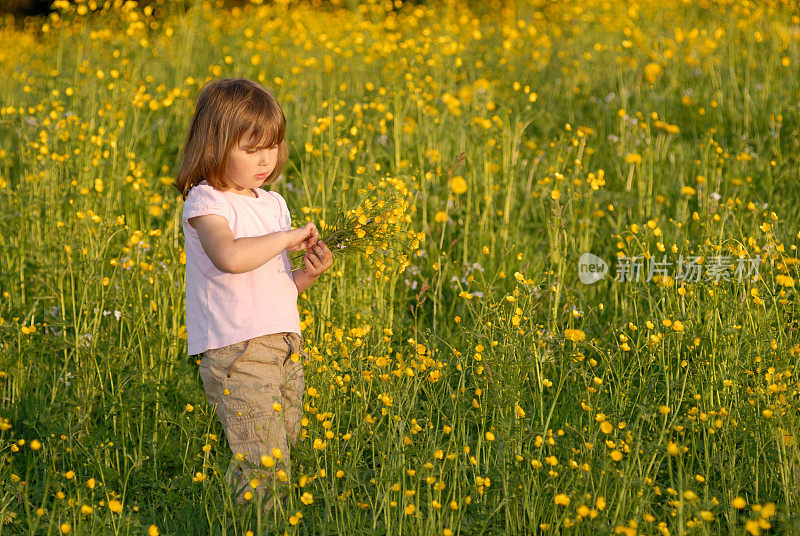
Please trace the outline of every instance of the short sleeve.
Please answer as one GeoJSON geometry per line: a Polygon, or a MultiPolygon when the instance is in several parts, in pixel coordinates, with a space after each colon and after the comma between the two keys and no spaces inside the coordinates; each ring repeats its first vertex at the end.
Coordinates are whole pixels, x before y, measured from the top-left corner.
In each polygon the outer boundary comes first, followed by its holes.
{"type": "Polygon", "coordinates": [[[281,216],[281,230],[286,231],[291,230],[292,226],[292,222],[291,215],[286,202],[282,196],[278,192],[272,191],[270,192],[276,197],[279,202],[281,211],[280,218],[281,216]]]}
{"type": "Polygon", "coordinates": [[[213,187],[206,185],[196,185],[190,191],[184,203],[182,219],[184,224],[189,225],[188,220],[193,217],[211,214],[216,214],[222,216],[228,220],[229,224],[233,224],[234,218],[233,209],[225,199],[223,193],[216,191],[213,187]]]}

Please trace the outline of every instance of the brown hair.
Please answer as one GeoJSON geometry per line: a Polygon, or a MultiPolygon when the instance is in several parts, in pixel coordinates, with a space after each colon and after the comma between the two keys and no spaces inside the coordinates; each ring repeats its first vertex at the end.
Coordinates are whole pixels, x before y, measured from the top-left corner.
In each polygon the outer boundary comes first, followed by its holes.
{"type": "Polygon", "coordinates": [[[275,168],[266,179],[264,184],[271,184],[276,181],[287,161],[288,155],[288,145],[284,138],[286,124],[283,112],[271,93],[259,84],[244,78],[214,80],[206,84],[200,91],[182,152],[182,159],[174,186],[185,200],[190,189],[203,180],[216,189],[223,191],[229,189],[224,176],[230,150],[252,129],[250,140],[260,146],[278,145],[278,156],[275,168]]]}

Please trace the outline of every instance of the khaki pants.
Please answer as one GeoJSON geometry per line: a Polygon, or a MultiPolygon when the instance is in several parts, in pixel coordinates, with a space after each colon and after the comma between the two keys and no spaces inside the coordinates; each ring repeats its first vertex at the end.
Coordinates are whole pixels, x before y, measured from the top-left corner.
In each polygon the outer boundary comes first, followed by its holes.
{"type": "Polygon", "coordinates": [[[234,456],[226,473],[226,480],[233,490],[239,502],[246,502],[245,492],[268,497],[264,505],[265,512],[274,507],[273,486],[277,488],[279,497],[285,497],[291,478],[290,446],[295,445],[300,432],[305,384],[302,360],[308,355],[300,349],[304,339],[294,332],[280,332],[261,336],[220,348],[205,351],[200,364],[200,373],[208,403],[213,406],[223,426],[230,447],[234,456]],[[244,461],[236,460],[238,452],[243,455],[244,461]]]}

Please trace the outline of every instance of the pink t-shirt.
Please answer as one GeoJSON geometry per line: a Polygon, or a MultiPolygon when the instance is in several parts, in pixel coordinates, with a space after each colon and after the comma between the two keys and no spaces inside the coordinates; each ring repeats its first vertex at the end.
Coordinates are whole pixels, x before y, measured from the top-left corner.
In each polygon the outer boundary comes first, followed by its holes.
{"type": "Polygon", "coordinates": [[[217,214],[227,219],[234,238],[259,236],[273,232],[291,229],[291,217],[287,204],[279,193],[258,188],[251,190],[259,196],[254,198],[230,192],[219,191],[203,181],[190,189],[184,204],[182,216],[186,256],[186,322],[188,355],[198,355],[209,349],[215,349],[267,334],[283,332],[301,333],[297,305],[298,292],[291,273],[291,265],[286,250],[254,270],[239,274],[226,273],[217,269],[204,251],[196,229],[187,220],[192,217],[209,214],[217,214]]]}

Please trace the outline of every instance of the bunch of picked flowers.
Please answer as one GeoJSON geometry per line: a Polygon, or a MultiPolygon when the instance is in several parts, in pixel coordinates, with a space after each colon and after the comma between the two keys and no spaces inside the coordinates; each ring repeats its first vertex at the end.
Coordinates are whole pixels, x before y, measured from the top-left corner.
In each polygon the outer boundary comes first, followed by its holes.
{"type": "MultiPolygon", "coordinates": [[[[412,251],[416,250],[425,237],[424,233],[406,229],[411,220],[411,216],[408,212],[411,205],[410,194],[403,181],[399,179],[387,177],[379,181],[376,186],[369,182],[369,189],[359,189],[358,193],[361,197],[354,207],[347,209],[335,204],[334,214],[330,221],[324,221],[319,223],[320,240],[326,244],[335,258],[363,254],[377,267],[376,278],[392,263],[398,263],[398,273],[402,272],[409,263],[408,258],[412,251]]],[[[302,260],[305,253],[302,252],[291,257],[293,271],[304,267],[302,260]]]]}

